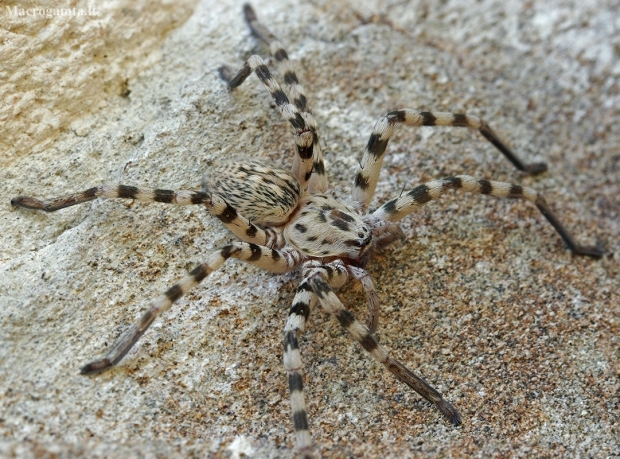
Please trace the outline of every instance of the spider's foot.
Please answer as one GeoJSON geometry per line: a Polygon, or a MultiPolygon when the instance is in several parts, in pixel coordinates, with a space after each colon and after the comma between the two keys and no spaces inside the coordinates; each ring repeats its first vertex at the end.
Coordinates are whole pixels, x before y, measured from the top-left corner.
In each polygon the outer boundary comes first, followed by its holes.
{"type": "Polygon", "coordinates": [[[114,364],[110,359],[106,358],[101,360],[95,361],[87,364],[80,369],[80,374],[91,374],[98,373],[107,369],[114,365],[114,364]]]}
{"type": "Polygon", "coordinates": [[[579,245],[571,248],[572,252],[576,255],[580,255],[589,256],[595,258],[600,258],[606,253],[602,248],[593,246],[587,246],[579,245]]]}
{"type": "Polygon", "coordinates": [[[538,162],[540,163],[532,163],[524,165],[523,171],[530,175],[536,175],[547,171],[549,169],[548,168],[547,164],[543,162],[538,162]]]}
{"type": "Polygon", "coordinates": [[[371,314],[367,320],[366,322],[366,326],[368,329],[370,334],[373,335],[377,331],[379,319],[378,314],[371,314]]]}
{"type": "Polygon", "coordinates": [[[11,205],[15,207],[20,207],[29,209],[44,210],[44,203],[37,199],[31,197],[25,196],[19,196],[11,199],[11,205]]]}
{"type": "Polygon", "coordinates": [[[247,3],[243,5],[243,9],[245,20],[249,23],[257,20],[256,14],[254,10],[250,4],[247,3]]]}
{"type": "Polygon", "coordinates": [[[225,81],[228,85],[232,79],[233,78],[232,71],[229,66],[223,65],[218,68],[218,73],[221,79],[225,81]]]}
{"type": "Polygon", "coordinates": [[[311,445],[312,446],[307,446],[302,448],[298,448],[298,457],[301,459],[316,459],[316,455],[314,451],[314,447],[311,445]]]}
{"type": "Polygon", "coordinates": [[[455,427],[461,426],[462,421],[460,413],[457,410],[452,404],[443,399],[436,403],[438,407],[442,412],[455,427]]]}
{"type": "Polygon", "coordinates": [[[219,76],[227,83],[228,91],[233,91],[237,87],[242,84],[245,80],[252,72],[252,68],[247,63],[240,69],[238,73],[233,76],[233,73],[229,66],[224,65],[220,66],[218,70],[219,76]]]}

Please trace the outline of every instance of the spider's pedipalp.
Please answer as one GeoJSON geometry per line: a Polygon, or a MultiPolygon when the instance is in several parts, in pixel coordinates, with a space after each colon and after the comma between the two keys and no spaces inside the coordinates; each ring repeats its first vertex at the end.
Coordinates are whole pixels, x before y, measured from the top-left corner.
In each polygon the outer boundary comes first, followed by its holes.
{"type": "Polygon", "coordinates": [[[360,282],[364,291],[366,294],[369,311],[369,317],[366,323],[366,325],[369,330],[370,334],[374,334],[378,328],[380,316],[380,304],[370,274],[365,270],[359,267],[353,266],[348,266],[348,270],[354,278],[360,282]]]}
{"type": "Polygon", "coordinates": [[[519,159],[481,118],[475,116],[448,112],[439,112],[419,111],[408,109],[402,109],[387,113],[377,121],[368,142],[357,173],[355,177],[352,193],[352,200],[356,208],[365,210],[369,205],[374,193],[388,143],[397,126],[402,124],[410,126],[439,126],[466,127],[477,130],[510,160],[517,169],[531,174],[535,174],[546,171],[547,167],[545,163],[535,163],[527,164],[519,159]]]}
{"type": "Polygon", "coordinates": [[[236,242],[220,249],[210,254],[205,263],[199,265],[178,282],[173,285],[162,295],[152,302],[148,310],[119,339],[103,359],[89,363],[81,368],[81,373],[86,374],[100,372],[118,363],[136,343],[157,317],[170,308],[172,304],[178,300],[206,277],[221,266],[228,258],[235,258],[252,264],[275,273],[283,273],[294,269],[301,260],[299,253],[293,250],[279,251],[258,245],[241,242],[236,242]]]}
{"type": "Polygon", "coordinates": [[[453,425],[457,426],[461,424],[461,416],[454,406],[444,399],[441,394],[421,378],[417,376],[402,364],[390,356],[388,351],[376,341],[366,326],[359,322],[351,312],[347,310],[326,281],[317,275],[309,280],[314,292],[317,296],[319,302],[324,309],[333,314],[343,328],[376,360],[387,368],[397,379],[406,384],[427,400],[435,405],[453,425]]]}
{"type": "Polygon", "coordinates": [[[534,203],[555,229],[573,253],[595,257],[601,257],[605,252],[599,248],[577,244],[574,239],[551,210],[545,200],[535,189],[507,183],[487,180],[465,175],[459,175],[429,182],[418,186],[396,198],[389,201],[383,205],[372,214],[373,218],[395,222],[403,218],[424,204],[441,196],[449,189],[456,189],[468,192],[493,196],[524,199],[534,203]]]}

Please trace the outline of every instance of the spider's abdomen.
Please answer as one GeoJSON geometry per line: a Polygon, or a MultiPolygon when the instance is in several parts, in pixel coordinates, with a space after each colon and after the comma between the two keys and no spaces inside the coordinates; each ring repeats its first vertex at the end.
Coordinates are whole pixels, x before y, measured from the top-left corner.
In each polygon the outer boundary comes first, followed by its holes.
{"type": "Polygon", "coordinates": [[[284,230],[284,235],[287,241],[305,255],[316,257],[344,257],[358,260],[369,245],[372,239],[372,230],[355,211],[330,197],[323,195],[311,195],[303,198],[299,205],[299,209],[284,230]]]}
{"type": "Polygon", "coordinates": [[[285,223],[299,202],[302,193],[300,184],[294,175],[290,172],[261,161],[251,160],[243,160],[215,165],[204,175],[202,185],[203,191],[219,195],[224,199],[242,215],[254,223],[269,225],[277,225],[285,223]]]}

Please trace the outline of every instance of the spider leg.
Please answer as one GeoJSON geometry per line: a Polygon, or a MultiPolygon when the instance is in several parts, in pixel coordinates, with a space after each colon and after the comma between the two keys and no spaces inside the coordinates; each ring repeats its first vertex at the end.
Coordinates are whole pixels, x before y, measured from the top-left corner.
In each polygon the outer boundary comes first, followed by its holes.
{"type": "Polygon", "coordinates": [[[283,76],[284,80],[288,87],[288,95],[300,112],[309,112],[307,105],[307,100],[303,88],[300,84],[294,68],[289,59],[287,53],[282,44],[271,32],[268,28],[258,21],[255,11],[248,3],[243,6],[245,19],[253,35],[267,44],[270,48],[272,54],[278,63],[278,69],[283,76]]]}
{"type": "Polygon", "coordinates": [[[138,188],[134,186],[120,185],[101,185],[79,192],[47,200],[40,200],[32,197],[24,196],[15,197],[11,201],[12,206],[46,211],[51,212],[93,200],[100,197],[111,198],[124,198],[133,199],[145,202],[158,202],[182,205],[202,204],[210,199],[210,195],[202,192],[185,190],[175,191],[170,190],[138,188]]]}
{"type": "Polygon", "coordinates": [[[299,332],[304,330],[307,319],[316,302],[316,297],[305,279],[298,288],[285,326],[283,343],[284,347],[283,363],[288,375],[288,379],[291,409],[296,438],[296,446],[299,451],[307,450],[313,445],[308,425],[307,409],[303,389],[303,366],[298,339],[299,332]]]}
{"type": "Polygon", "coordinates": [[[540,173],[547,170],[547,165],[543,163],[524,163],[519,159],[481,118],[470,115],[441,112],[415,111],[408,108],[390,112],[380,118],[376,123],[370,137],[360,164],[360,168],[356,176],[352,193],[353,202],[360,210],[365,210],[372,199],[388,142],[399,124],[414,126],[442,126],[465,127],[477,130],[510,160],[517,169],[532,174],[540,173]]]}
{"type": "Polygon", "coordinates": [[[118,363],[136,343],[156,318],[171,307],[174,303],[211,273],[220,267],[229,258],[236,258],[275,273],[283,273],[291,270],[301,261],[301,255],[295,250],[281,251],[242,242],[236,242],[225,246],[209,255],[206,262],[197,266],[183,278],[172,286],[161,296],[152,302],[149,308],[118,340],[103,359],[91,362],[81,368],[81,374],[96,373],[107,369],[118,363]]]}
{"type": "Polygon", "coordinates": [[[283,363],[288,375],[291,408],[296,437],[296,446],[299,451],[307,452],[312,445],[311,435],[308,426],[307,409],[303,389],[303,377],[302,373],[303,367],[298,339],[299,334],[304,331],[307,320],[316,302],[317,298],[309,283],[309,279],[322,275],[335,289],[345,284],[348,277],[347,269],[342,262],[337,261],[324,265],[314,259],[305,263],[302,268],[302,280],[296,292],[284,330],[284,352],[283,363]]]}
{"type": "MultiPolygon", "coordinates": [[[[269,29],[259,22],[253,9],[249,4],[244,4],[244,16],[253,35],[267,44],[270,48],[271,52],[278,64],[278,70],[283,77],[288,89],[288,97],[302,114],[308,125],[316,132],[317,126],[315,121],[307,104],[307,100],[303,86],[300,84],[295,70],[282,43],[273,35],[269,29]]],[[[328,186],[325,170],[322,152],[318,140],[315,140],[313,157],[312,175],[309,181],[309,188],[311,192],[324,192],[328,186]]],[[[292,170],[296,170],[301,166],[297,163],[292,170]]]]}
{"type": "Polygon", "coordinates": [[[315,144],[318,144],[318,137],[315,129],[306,120],[304,116],[295,105],[291,103],[279,84],[273,77],[262,58],[257,55],[251,55],[244,65],[234,77],[230,78],[230,71],[225,67],[220,68],[220,76],[227,81],[229,90],[233,90],[243,82],[253,71],[269,91],[284,120],[288,121],[291,125],[297,149],[297,154],[294,161],[293,172],[304,190],[313,172],[314,154],[315,144]]]}
{"type": "Polygon", "coordinates": [[[339,288],[344,286],[350,275],[356,280],[360,282],[367,298],[369,317],[367,321],[367,326],[372,334],[377,330],[379,321],[380,309],[380,304],[370,274],[362,268],[350,265],[345,265],[340,259],[323,265],[319,260],[311,260],[304,265],[303,278],[306,279],[319,274],[323,276],[328,282],[331,288],[339,288]]]}
{"type": "Polygon", "coordinates": [[[479,179],[465,175],[459,175],[429,182],[418,186],[397,198],[390,200],[374,212],[372,216],[380,220],[398,221],[424,204],[443,195],[449,189],[457,189],[469,192],[494,196],[525,199],[534,203],[551,224],[572,252],[579,255],[585,255],[599,258],[605,253],[597,247],[578,245],[566,228],[562,225],[540,193],[534,189],[502,182],[479,179]]]}
{"type": "Polygon", "coordinates": [[[245,242],[256,244],[270,248],[280,248],[284,246],[286,242],[280,230],[275,230],[269,227],[263,228],[255,225],[248,219],[239,213],[236,209],[226,202],[224,198],[216,194],[212,194],[212,200],[205,204],[210,213],[219,219],[227,229],[240,239],[245,242]]]}
{"type": "Polygon", "coordinates": [[[351,312],[347,310],[326,281],[320,275],[309,279],[311,288],[317,296],[318,300],[322,307],[335,316],[343,328],[376,360],[385,366],[397,379],[406,384],[427,400],[435,405],[453,425],[457,426],[461,424],[461,416],[454,406],[444,399],[441,394],[421,378],[417,376],[401,363],[390,356],[388,350],[381,346],[372,335],[366,326],[359,322],[351,312]]]}
{"type": "MultiPolygon", "coordinates": [[[[234,76],[230,68],[226,66],[220,67],[219,74],[227,83],[231,91],[242,84],[253,71],[267,88],[283,118],[291,124],[298,154],[294,157],[293,172],[305,190],[314,172],[320,177],[311,182],[312,188],[322,192],[327,186],[327,182],[324,176],[325,170],[319,144],[315,121],[306,106],[306,98],[294,72],[285,72],[285,78],[290,88],[294,103],[290,102],[289,98],[271,74],[263,59],[257,55],[251,55],[244,65],[234,76]]],[[[252,32],[261,39],[269,43],[277,60],[288,66],[288,57],[282,46],[265,26],[259,23],[253,10],[249,5],[244,5],[244,14],[252,32]]]]}
{"type": "Polygon", "coordinates": [[[122,185],[100,185],[84,191],[46,200],[25,196],[19,196],[11,200],[12,206],[51,212],[93,200],[100,197],[107,198],[121,198],[132,199],[144,202],[157,202],[178,205],[191,205],[202,204],[234,234],[243,241],[260,245],[276,248],[282,247],[285,243],[282,234],[272,229],[264,229],[255,225],[241,215],[220,196],[210,193],[186,190],[175,191],[171,190],[139,188],[134,186],[122,185]]]}

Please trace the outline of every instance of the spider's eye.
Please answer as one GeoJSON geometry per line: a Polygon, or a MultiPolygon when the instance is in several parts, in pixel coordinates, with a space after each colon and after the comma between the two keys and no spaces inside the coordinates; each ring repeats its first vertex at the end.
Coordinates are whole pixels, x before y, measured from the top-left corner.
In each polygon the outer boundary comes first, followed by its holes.
{"type": "Polygon", "coordinates": [[[358,232],[358,237],[362,239],[363,237],[364,239],[364,234],[360,232],[359,234],[358,232]]]}

